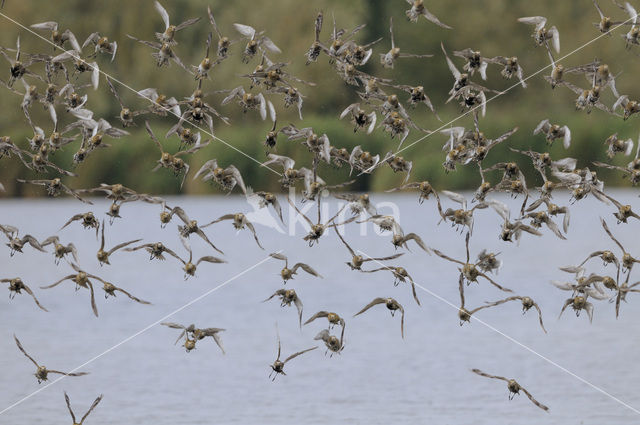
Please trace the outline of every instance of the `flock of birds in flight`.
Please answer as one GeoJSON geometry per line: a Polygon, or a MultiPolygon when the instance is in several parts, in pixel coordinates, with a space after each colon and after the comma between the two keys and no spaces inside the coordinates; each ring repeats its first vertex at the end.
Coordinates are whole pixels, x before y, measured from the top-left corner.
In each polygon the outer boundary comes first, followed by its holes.
{"type": "MultiPolygon", "coordinates": [[[[296,86],[315,86],[287,72],[288,63],[271,61],[270,56],[282,53],[265,32],[239,22],[233,25],[237,38],[222,33],[210,8],[207,15],[209,28],[204,57],[198,65],[187,65],[178,55],[180,32],[202,21],[198,16],[176,25],[158,1],[153,3],[164,24],[164,31],[146,35],[150,40],[128,37],[150,48],[159,69],[174,63],[195,79],[196,91],[180,100],[149,87],[136,93],[150,104],[140,110],[126,105],[111,78],[105,77],[106,85],[121,108],[117,124],[96,116],[89,108],[89,89],[98,90],[101,79],[98,61],[115,61],[119,45],[103,34],[93,32],[81,45],[71,30],[63,30],[57,22],[36,23],[30,27],[50,37],[51,43],[65,52],[56,55],[22,52],[19,37],[15,48],[0,47],[0,53],[10,65],[8,79],[1,84],[22,99],[19,105],[34,134],[25,146],[7,136],[0,137],[0,158],[21,162],[26,169],[55,178],[17,181],[42,186],[50,197],[65,193],[90,206],[90,195],[102,195],[112,202],[106,214],[110,225],[121,216],[120,208],[131,201],[159,205],[161,227],[174,221],[188,257],[177,253],[161,242],[127,241],[114,245],[108,236],[109,226],[90,211],[73,215],[61,228],[80,225],[101,237],[96,257],[100,265],[108,265],[120,255],[145,250],[151,260],[176,259],[188,279],[202,263],[224,263],[223,254],[204,231],[221,221],[231,221],[235,229],[248,229],[262,250],[257,230],[242,211],[225,215],[204,225],[190,218],[180,206],[169,206],[162,197],[141,193],[117,183],[85,189],[73,188],[62,181],[77,174],[54,163],[53,154],[81,141],[72,158],[77,168],[89,157],[110,146],[106,139],[127,137],[129,127],[140,124],[143,116],[153,115],[178,121],[160,142],[147,119],[142,123],[159,152],[156,169],[167,168],[183,182],[190,170],[187,157],[211,144],[216,121],[229,125],[231,121],[205,99],[213,93],[226,93],[221,106],[234,102],[245,111],[253,110],[273,124],[264,139],[267,166],[281,166],[281,188],[288,189],[303,181],[302,200],[318,203],[317,221],[305,216],[287,195],[287,201],[310,225],[304,239],[312,247],[327,233],[335,233],[351,256],[346,267],[364,273],[388,272],[396,284],[410,285],[415,303],[420,304],[413,278],[405,268],[388,265],[404,251],[381,258],[364,257],[346,241],[338,228],[353,222],[369,222],[390,233],[394,249],[408,250],[410,242],[457,267],[460,305],[458,314],[461,326],[480,310],[518,301],[524,314],[534,307],[542,330],[546,332],[540,307],[531,297],[516,295],[495,280],[502,263],[497,254],[483,250],[473,260],[469,250],[476,210],[493,210],[504,220],[498,237],[507,242],[519,241],[523,235],[541,236],[545,227],[561,240],[567,236],[571,208],[554,204],[551,192],[562,187],[570,192],[572,204],[590,195],[612,207],[617,224],[640,218],[631,208],[608,195],[594,168],[578,168],[576,158],[552,158],[548,152],[510,149],[537,170],[543,183],[534,191],[529,188],[519,164],[514,161],[482,166],[491,149],[518,131],[517,126],[492,139],[479,129],[486,112],[487,94],[499,92],[471,80],[477,73],[484,82],[491,67],[499,66],[501,75],[526,87],[524,72],[515,56],[486,57],[469,48],[452,53],[464,62],[461,71],[442,44],[442,52],[453,77],[448,102],[455,101],[473,116],[473,128],[455,127],[442,130],[445,171],[476,164],[481,182],[471,199],[447,190],[437,190],[427,181],[409,182],[412,162],[393,152],[381,156],[356,145],[351,151],[332,145],[327,135],[309,127],[301,129],[291,124],[278,128],[273,98],[283,97],[284,107],[295,107],[301,120],[304,95],[296,86]],[[351,173],[368,174],[387,165],[395,172],[407,174],[402,185],[390,191],[416,190],[420,204],[434,198],[440,218],[465,234],[466,256],[458,259],[426,245],[418,234],[404,231],[394,217],[378,214],[368,194],[335,194],[352,213],[348,220],[337,222],[341,212],[323,221],[320,212],[321,197],[336,188],[348,187],[354,180],[330,187],[318,174],[321,164],[349,168],[351,173]],[[243,75],[249,85],[208,93],[202,88],[216,68],[233,56],[232,47],[238,43],[241,63],[259,62],[252,71],[243,75]],[[465,306],[465,292],[470,283],[486,282],[510,296],[472,309],[465,306]],[[308,167],[295,168],[295,160],[274,153],[280,134],[288,141],[299,141],[311,152],[308,167]],[[519,212],[514,216],[504,203],[486,197],[493,192],[524,198],[519,212]],[[200,237],[217,254],[194,258],[189,238],[200,237]],[[41,104],[48,112],[51,122],[35,124],[30,111],[41,104]],[[178,138],[178,150],[165,148],[170,138],[178,138]],[[500,180],[493,185],[485,176],[497,173],[500,180]],[[59,126],[59,112],[71,123],[59,126]],[[366,263],[380,266],[367,269],[366,263]]],[[[425,107],[437,116],[433,103],[421,86],[402,85],[358,69],[374,57],[373,48],[381,39],[361,44],[355,39],[364,24],[349,30],[340,29],[335,22],[328,37],[322,35],[324,16],[321,11],[315,20],[314,39],[305,55],[307,66],[326,56],[338,76],[355,89],[361,101],[347,106],[338,117],[351,119],[355,131],[370,133],[380,128],[399,141],[398,152],[410,132],[431,135],[411,119],[410,108],[425,107]]],[[[532,40],[549,57],[551,73],[543,78],[554,88],[560,87],[576,92],[575,108],[590,113],[593,107],[625,119],[640,111],[640,103],[617,92],[614,73],[601,60],[566,68],[553,56],[560,52],[560,31],[541,16],[519,18],[519,22],[533,27],[532,40]],[[616,101],[609,107],[601,97],[609,89],[616,101]],[[570,82],[565,77],[586,76],[586,85],[570,82]]],[[[553,285],[569,293],[559,314],[570,308],[578,315],[584,311],[592,321],[595,300],[614,300],[616,317],[628,292],[640,292],[639,282],[631,283],[632,267],[640,260],[633,257],[616,238],[604,218],[601,226],[618,250],[603,249],[589,254],[581,264],[560,269],[573,277],[567,281],[552,281],[553,285]],[[612,275],[588,274],[587,267],[595,258],[614,266],[612,275]]],[[[121,294],[140,304],[150,303],[80,267],[76,247],[57,235],[40,240],[7,223],[0,227],[11,256],[28,248],[47,253],[50,245],[57,263],[67,262],[74,272],[41,289],[51,289],[67,281],[89,292],[92,311],[98,317],[93,285],[101,285],[106,297],[121,294]]],[[[237,189],[284,220],[278,194],[247,190],[239,168],[210,159],[193,176],[212,183],[227,193],[237,189]]],[[[297,292],[286,285],[264,300],[279,299],[281,306],[296,306],[298,326],[325,319],[329,325],[313,339],[323,342],[331,356],[344,350],[345,318],[332,311],[319,311],[303,322],[303,304],[297,292]]],[[[592,0],[600,20],[594,26],[605,35],[620,24],[630,28],[621,38],[629,49],[640,46],[640,24],[633,6],[612,1],[630,17],[611,18],[592,0]]],[[[221,328],[200,328],[173,323],[162,324],[180,331],[178,339],[189,352],[201,340],[211,336],[222,352],[221,328]]],[[[571,130],[545,118],[532,132],[544,135],[548,146],[561,142],[566,149],[571,145],[571,130]]],[[[301,271],[315,277],[322,277],[310,264],[290,262],[282,253],[273,253],[269,256],[284,263],[281,274],[284,285],[301,271]]],[[[381,305],[400,317],[400,334],[404,339],[404,307],[392,297],[376,297],[353,316],[358,316],[381,305]]],[[[399,59],[433,56],[406,53],[397,46],[390,19],[390,50],[379,54],[380,65],[391,69],[399,59]]],[[[594,167],[619,170],[635,185],[640,181],[640,143],[632,160],[624,167],[595,161],[594,167]]],[[[421,17],[441,27],[450,28],[427,10],[422,0],[409,1],[406,17],[416,23],[421,17]]],[[[605,141],[607,157],[633,154],[634,141],[613,135],[605,141]]],[[[35,365],[37,382],[47,381],[49,373],[81,377],[85,372],[69,373],[48,369],[32,358],[15,336],[16,347],[35,365]]],[[[539,408],[549,410],[516,381],[473,369],[478,375],[507,382],[510,398],[521,391],[539,408]]],[[[40,309],[47,311],[27,284],[18,277],[0,279],[7,284],[11,297],[26,292],[40,309]]],[[[271,366],[273,377],[285,374],[285,364],[316,346],[281,358],[281,343],[278,335],[276,359],[271,366]]],[[[83,421],[102,399],[100,395],[79,423],[83,421]]],[[[75,425],[76,419],[65,392],[66,402],[75,425]]]]}

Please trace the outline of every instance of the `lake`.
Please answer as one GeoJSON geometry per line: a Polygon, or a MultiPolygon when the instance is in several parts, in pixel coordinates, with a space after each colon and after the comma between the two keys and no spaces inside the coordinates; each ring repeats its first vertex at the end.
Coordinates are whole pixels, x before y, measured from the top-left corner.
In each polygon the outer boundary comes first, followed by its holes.
{"type": "MultiPolygon", "coordinates": [[[[93,317],[86,289],[75,290],[69,281],[47,291],[39,288],[74,272],[64,261],[56,267],[52,252],[42,253],[27,247],[12,258],[4,244],[0,249],[0,278],[22,277],[50,313],[40,311],[27,294],[0,300],[0,411],[41,388],[32,374],[35,368],[18,350],[12,338],[15,332],[30,355],[49,368],[70,371],[123,341],[128,340],[80,369],[90,375],[63,379],[0,415],[0,423],[40,424],[71,423],[62,392],[67,391],[78,420],[100,393],[105,398],[86,421],[87,425],[122,423],[163,425],[227,423],[248,424],[377,423],[488,424],[638,424],[638,414],[547,361],[542,356],[633,407],[640,410],[636,363],[640,350],[638,334],[640,296],[629,294],[616,321],[614,304],[596,300],[592,325],[584,313],[577,317],[570,308],[558,319],[560,309],[570,294],[551,286],[550,280],[572,280],[557,267],[580,263],[590,252],[606,248],[620,253],[601,228],[598,217],[605,217],[615,235],[631,253],[640,256],[637,221],[617,225],[612,208],[589,198],[574,204],[567,240],[560,240],[544,227],[542,238],[524,234],[519,245],[498,240],[501,220],[492,209],[478,210],[470,246],[473,260],[482,248],[499,253],[504,265],[494,280],[521,295],[530,295],[541,307],[548,334],[542,333],[534,309],[523,316],[519,301],[478,312],[476,316],[496,331],[475,320],[460,327],[456,308],[418,288],[421,306],[416,305],[407,284],[394,287],[391,272],[362,273],[348,269],[349,254],[331,229],[310,249],[301,223],[292,235],[272,229],[274,220],[260,213],[253,215],[264,252],[246,229],[237,233],[228,220],[204,229],[214,244],[225,252],[226,264],[200,263],[195,277],[183,280],[182,264],[172,258],[150,262],[147,252],[115,252],[110,265],[100,266],[95,256],[99,244],[93,230],[85,230],[76,222],[57,233],[65,244],[71,241],[78,247],[81,267],[154,304],[141,306],[122,295],[105,300],[100,286],[95,289],[100,318],[93,317]],[[304,305],[303,321],[319,310],[335,311],[346,319],[345,348],[340,355],[325,355],[325,346],[312,338],[328,325],[325,318],[299,328],[295,306],[281,308],[278,299],[261,302],[283,286],[279,273],[283,263],[266,256],[278,250],[289,256],[290,263],[307,262],[324,276],[320,279],[301,272],[285,286],[296,290],[304,305]],[[161,320],[227,329],[220,334],[226,351],[224,356],[211,338],[200,341],[192,353],[174,343],[180,331],[153,324],[161,320]],[[506,383],[471,374],[471,368],[516,379],[551,411],[547,413],[535,407],[522,393],[509,402],[506,383]],[[317,345],[321,348],[292,360],[274,383],[268,377],[277,351],[276,322],[282,340],[282,357],[317,345]],[[400,319],[380,304],[354,319],[354,314],[376,297],[395,297],[405,308],[405,339],[400,338],[400,319]],[[225,282],[223,286],[171,316],[174,311],[225,282]],[[536,356],[504,335],[540,354],[536,356]]],[[[455,258],[465,259],[464,234],[439,221],[434,199],[418,205],[416,193],[395,196],[371,194],[383,214],[398,208],[403,230],[419,234],[427,244],[455,258]]],[[[56,233],[71,215],[91,210],[101,219],[109,204],[97,199],[92,207],[73,200],[4,200],[0,200],[0,223],[14,225],[41,240],[56,233]]],[[[157,206],[133,202],[122,206],[121,215],[106,231],[107,247],[139,237],[148,242],[161,241],[182,256],[186,255],[177,235],[177,217],[164,229],[160,229],[157,206]]],[[[459,306],[457,265],[425,253],[410,241],[411,252],[388,264],[404,266],[419,285],[459,306]]],[[[214,196],[205,198],[168,198],[169,205],[180,204],[200,225],[227,213],[252,211],[243,198],[214,196]]],[[[358,223],[345,227],[345,237],[354,248],[374,257],[393,254],[389,233],[379,236],[369,223],[363,236],[358,223]]],[[[507,296],[484,281],[465,289],[468,309],[507,296]]],[[[196,236],[190,236],[195,258],[218,254],[196,236]]],[[[636,192],[611,190],[611,196],[638,206],[636,192]]],[[[598,258],[587,263],[589,272],[614,274],[613,266],[604,267],[598,258]]],[[[517,214],[521,200],[500,197],[517,214]]],[[[556,194],[555,203],[568,204],[568,195],[556,194]]],[[[316,220],[315,207],[310,207],[310,218],[316,220]]],[[[369,262],[363,269],[379,267],[369,262]]],[[[329,209],[336,212],[335,199],[329,209]]]]}

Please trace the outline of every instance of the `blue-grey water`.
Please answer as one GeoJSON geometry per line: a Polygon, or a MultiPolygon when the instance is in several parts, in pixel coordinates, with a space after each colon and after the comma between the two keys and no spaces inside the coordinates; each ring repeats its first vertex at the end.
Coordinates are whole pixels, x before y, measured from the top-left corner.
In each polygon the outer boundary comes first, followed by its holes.
{"type": "MultiPolygon", "coordinates": [[[[259,249],[247,231],[236,232],[228,221],[206,229],[213,242],[224,250],[228,264],[200,264],[195,278],[184,281],[180,263],[173,259],[149,262],[147,253],[115,252],[109,266],[100,267],[95,256],[98,246],[94,232],[75,223],[58,233],[64,243],[74,241],[80,252],[80,266],[154,304],[139,305],[122,296],[105,300],[101,288],[95,288],[100,318],[93,317],[86,289],[76,291],[69,280],[48,291],[38,288],[74,272],[67,264],[54,265],[53,255],[28,248],[10,259],[8,247],[0,247],[0,278],[20,276],[51,312],[41,312],[27,295],[0,298],[0,411],[41,389],[38,393],[0,415],[0,424],[37,424],[70,423],[62,392],[67,390],[78,420],[98,394],[105,394],[102,402],[87,420],[87,425],[121,423],[162,425],[227,423],[248,424],[352,423],[511,424],[639,424],[640,415],[558,367],[565,369],[635,409],[640,409],[638,386],[640,296],[630,294],[616,321],[613,304],[596,300],[593,325],[584,314],[577,318],[570,309],[558,320],[558,313],[569,294],[550,286],[550,279],[571,279],[557,267],[580,262],[590,252],[606,248],[618,251],[600,227],[599,216],[606,217],[612,230],[630,252],[640,256],[638,221],[617,225],[611,208],[589,198],[573,206],[568,240],[562,241],[546,230],[542,238],[524,235],[519,246],[497,240],[501,220],[491,209],[477,211],[470,252],[473,257],[483,248],[499,252],[504,264],[495,280],[522,295],[530,295],[541,305],[548,334],[542,333],[533,309],[523,316],[519,302],[477,312],[477,317],[499,331],[493,330],[476,321],[460,326],[455,308],[419,289],[422,307],[416,305],[406,284],[394,288],[391,273],[366,274],[352,271],[344,264],[351,258],[333,232],[328,232],[315,247],[307,248],[301,224],[293,237],[256,224],[265,251],[259,249]],[[296,290],[304,304],[304,320],[319,310],[335,311],[346,318],[346,347],[340,356],[326,357],[324,347],[292,360],[274,383],[268,377],[276,352],[276,321],[281,335],[283,355],[318,345],[312,338],[327,325],[321,319],[299,330],[295,308],[280,308],[278,300],[260,303],[283,285],[278,273],[283,264],[273,259],[249,269],[279,248],[294,262],[306,261],[323,274],[322,280],[302,273],[286,285],[296,290]],[[192,353],[173,343],[179,332],[157,324],[130,340],[126,339],[243,271],[241,276],[165,320],[227,329],[221,335],[227,354],[223,355],[211,339],[200,341],[192,353]],[[64,379],[46,388],[33,377],[34,367],[17,349],[11,336],[15,333],[33,358],[50,368],[68,371],[96,358],[81,369],[88,376],[64,379]],[[521,395],[509,402],[506,384],[470,373],[471,368],[516,379],[551,410],[546,414],[521,395]],[[393,317],[380,305],[353,319],[353,314],[377,296],[397,298],[406,308],[404,341],[400,336],[399,316],[393,317]]],[[[71,200],[0,200],[0,223],[14,225],[40,239],[53,235],[72,214],[92,210],[101,218],[108,205],[98,199],[93,207],[71,200]]],[[[433,199],[419,206],[416,194],[397,196],[373,195],[373,201],[398,205],[403,230],[420,234],[427,244],[452,256],[464,259],[464,235],[439,220],[433,199]]],[[[183,256],[184,251],[177,236],[177,218],[164,229],[160,229],[157,206],[133,203],[122,206],[122,218],[107,227],[107,247],[129,239],[160,240],[183,256]]],[[[392,263],[404,266],[420,285],[458,306],[457,266],[411,247],[412,251],[392,263]]],[[[202,224],[230,212],[252,210],[239,197],[171,198],[202,224]]],[[[389,235],[379,236],[368,226],[368,236],[361,236],[358,223],[344,230],[352,246],[376,257],[393,253],[389,235]]],[[[466,288],[467,307],[503,298],[505,294],[483,282],[466,288]]],[[[209,247],[192,236],[194,256],[215,255],[209,247]]],[[[637,207],[636,193],[611,191],[613,195],[637,207]]],[[[596,259],[589,263],[588,272],[614,272],[596,259]]],[[[566,196],[556,195],[556,203],[568,202],[566,196]]],[[[520,201],[504,200],[517,210],[520,201]]]]}

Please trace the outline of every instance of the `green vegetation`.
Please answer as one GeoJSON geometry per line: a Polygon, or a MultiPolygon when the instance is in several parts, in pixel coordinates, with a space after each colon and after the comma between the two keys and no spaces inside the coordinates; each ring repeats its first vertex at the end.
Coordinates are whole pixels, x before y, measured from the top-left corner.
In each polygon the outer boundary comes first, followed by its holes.
{"type": "MultiPolygon", "coordinates": [[[[204,53],[206,34],[212,29],[206,18],[206,6],[211,6],[221,31],[235,41],[241,39],[231,24],[237,21],[262,30],[283,50],[283,55],[271,55],[274,61],[291,62],[287,72],[317,84],[313,87],[297,86],[305,96],[302,123],[293,109],[284,109],[280,95],[268,95],[277,107],[279,127],[290,122],[299,127],[313,127],[317,133],[326,133],[334,146],[351,148],[356,145],[382,156],[399,144],[378,128],[373,134],[355,133],[348,120],[337,120],[343,108],[358,100],[357,89],[344,83],[335,73],[324,54],[316,64],[305,66],[304,54],[313,40],[313,23],[318,9],[326,13],[321,39],[326,41],[331,33],[333,12],[339,27],[351,28],[362,22],[368,26],[355,37],[361,44],[382,37],[364,71],[405,84],[423,85],[443,121],[439,122],[422,104],[411,114],[421,127],[435,130],[461,114],[458,104],[444,104],[452,81],[439,45],[442,40],[449,52],[470,47],[481,51],[484,56],[518,56],[526,77],[549,64],[545,50],[535,47],[530,35],[532,28],[516,22],[517,17],[534,15],[553,10],[548,23],[559,27],[563,55],[601,35],[594,27],[584,23],[597,20],[597,13],[588,1],[475,0],[467,11],[461,3],[430,1],[429,9],[455,30],[444,30],[422,19],[416,24],[407,23],[404,12],[408,5],[402,0],[366,0],[301,2],[297,0],[251,1],[163,1],[174,23],[195,16],[204,17],[198,24],[178,33],[176,51],[185,64],[198,64],[204,53]],[[430,59],[401,59],[394,70],[381,69],[377,56],[389,50],[388,17],[394,17],[397,44],[406,52],[434,54],[430,59]]],[[[551,151],[553,158],[579,157],[581,167],[594,160],[606,160],[604,140],[613,133],[637,139],[636,116],[625,122],[596,109],[589,115],[574,109],[574,93],[560,86],[552,91],[541,77],[550,71],[546,70],[529,80],[529,88],[516,87],[488,104],[486,118],[479,123],[486,136],[494,138],[516,126],[520,130],[505,143],[490,152],[484,166],[515,157],[508,147],[551,151]],[[574,142],[566,152],[559,142],[548,148],[543,136],[532,136],[532,129],[543,119],[570,126],[574,142]]],[[[155,86],[163,93],[180,99],[192,93],[196,82],[176,65],[158,70],[148,48],[127,38],[126,33],[150,41],[163,24],[151,0],[95,2],[62,0],[58,2],[8,1],[3,12],[24,25],[55,19],[63,29],[70,28],[81,42],[95,30],[118,42],[119,47],[115,62],[100,54],[97,59],[101,69],[136,90],[155,86]]],[[[167,169],[149,173],[160,154],[145,132],[142,118],[126,138],[106,141],[113,147],[96,152],[76,170],[79,177],[68,181],[72,187],[91,187],[103,182],[119,182],[146,193],[178,193],[180,182],[167,169]]],[[[479,178],[475,164],[445,175],[443,168],[445,136],[433,133],[401,154],[413,162],[412,180],[430,179],[436,188],[461,189],[478,187],[479,178]]],[[[244,114],[235,103],[220,107],[224,93],[212,93],[206,100],[232,121],[231,127],[215,120],[216,136],[261,162],[265,159],[264,136],[272,124],[251,111],[244,114]]],[[[636,71],[639,59],[636,52],[625,51],[621,28],[610,37],[604,36],[561,62],[570,67],[598,58],[609,64],[617,79],[618,92],[637,98],[636,71]]],[[[191,178],[205,160],[216,157],[223,166],[236,163],[248,185],[265,190],[278,190],[278,176],[217,140],[188,160],[192,167],[182,192],[203,193],[215,191],[191,178]]],[[[232,57],[215,68],[203,89],[208,92],[250,85],[240,75],[252,72],[259,58],[244,66],[239,59],[244,42],[240,40],[232,46],[232,57]]],[[[0,135],[8,135],[24,149],[32,133],[19,107],[21,98],[2,88],[0,135]]],[[[0,22],[0,45],[11,48],[20,34],[24,52],[52,52],[52,46],[3,18],[0,22]]],[[[43,190],[17,184],[14,179],[36,177],[19,163],[5,158],[0,161],[0,179],[10,195],[41,194],[43,190]]],[[[98,91],[89,90],[88,108],[115,124],[119,108],[102,77],[98,91]]],[[[386,167],[369,176],[360,176],[352,190],[384,190],[403,180],[386,167]]],[[[295,158],[300,166],[310,160],[305,148],[281,135],[275,152],[295,158]]],[[[486,85],[501,91],[517,82],[502,79],[499,66],[490,65],[486,85]]],[[[140,110],[147,105],[124,86],[116,86],[127,105],[140,110]]],[[[330,182],[345,181],[349,171],[346,167],[336,173],[325,164],[318,172],[330,182]]],[[[31,108],[35,122],[49,134],[52,124],[38,103],[31,108]]],[[[175,121],[147,115],[157,136],[162,136],[175,121]]],[[[71,157],[79,141],[52,157],[62,166],[71,167],[71,157]]],[[[529,187],[541,183],[524,157],[514,158],[528,170],[529,187]]],[[[618,173],[601,172],[608,185],[624,183],[618,173]]],[[[621,20],[627,18],[624,12],[605,2],[602,8],[621,20]]],[[[175,137],[166,142],[161,138],[166,150],[174,153],[179,142],[175,137]]],[[[472,127],[472,118],[468,115],[450,125],[472,127]]],[[[425,135],[412,130],[404,145],[408,145],[425,135]]],[[[585,87],[589,83],[580,75],[568,77],[576,84],[585,87]]],[[[610,106],[615,100],[607,88],[602,100],[610,106]]],[[[0,78],[8,78],[8,64],[3,59],[0,78]]],[[[63,125],[72,120],[57,107],[63,125]]],[[[84,83],[89,78],[83,74],[72,79],[84,83]]],[[[628,158],[615,158],[616,164],[627,164],[628,158]]],[[[464,62],[455,59],[460,69],[464,62]]]]}

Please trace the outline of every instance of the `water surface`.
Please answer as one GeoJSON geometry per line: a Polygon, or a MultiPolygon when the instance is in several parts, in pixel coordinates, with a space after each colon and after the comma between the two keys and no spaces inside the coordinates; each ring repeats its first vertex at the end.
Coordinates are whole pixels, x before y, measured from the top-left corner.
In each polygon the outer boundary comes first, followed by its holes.
{"type": "MultiPolygon", "coordinates": [[[[478,211],[470,249],[473,258],[483,247],[500,253],[505,265],[495,279],[518,294],[531,296],[541,305],[548,334],[542,333],[533,310],[523,316],[519,302],[479,312],[477,317],[541,355],[537,356],[477,321],[460,326],[455,308],[419,289],[422,306],[416,306],[408,286],[393,287],[391,273],[364,274],[348,270],[349,253],[331,231],[312,249],[301,239],[305,232],[300,224],[294,237],[257,224],[256,228],[266,251],[260,249],[247,231],[237,233],[228,221],[206,229],[213,242],[224,250],[229,264],[200,264],[196,277],[185,281],[178,261],[149,262],[147,253],[115,252],[109,266],[100,267],[95,257],[98,246],[95,234],[76,223],[59,232],[63,242],[73,241],[79,249],[81,267],[154,303],[150,306],[136,304],[122,296],[105,300],[100,289],[96,292],[100,318],[92,316],[87,290],[75,291],[71,281],[49,290],[38,289],[74,272],[66,263],[55,266],[52,255],[28,249],[10,259],[7,247],[0,248],[1,277],[22,277],[50,312],[39,311],[27,295],[0,302],[0,410],[41,388],[32,375],[34,366],[17,350],[12,337],[15,332],[33,358],[53,369],[69,370],[83,364],[238,274],[244,274],[166,320],[203,327],[221,327],[226,356],[209,340],[201,341],[191,354],[173,344],[179,333],[158,324],[82,368],[89,376],[64,379],[1,415],[0,423],[48,424],[69,422],[62,391],[68,391],[77,416],[81,416],[97,395],[104,394],[103,401],[87,420],[87,424],[133,423],[162,425],[227,423],[250,424],[354,423],[595,424],[639,423],[637,414],[550,363],[543,356],[634,407],[640,409],[637,360],[640,350],[637,333],[640,311],[633,293],[622,306],[620,319],[615,318],[613,305],[605,301],[596,303],[593,323],[569,310],[558,321],[558,314],[568,294],[549,285],[551,279],[571,278],[557,267],[581,262],[588,253],[601,249],[617,249],[599,226],[599,216],[606,217],[613,231],[632,254],[640,255],[636,221],[617,226],[609,208],[588,198],[574,206],[567,242],[546,231],[542,238],[525,235],[519,246],[497,240],[501,219],[491,210],[478,211]],[[286,285],[296,290],[304,304],[304,320],[320,309],[334,311],[346,318],[346,349],[330,359],[323,346],[292,361],[274,383],[267,377],[276,354],[276,321],[282,340],[283,356],[318,344],[312,338],[327,325],[321,319],[299,330],[295,308],[280,308],[278,300],[260,303],[283,285],[278,273],[283,264],[273,259],[251,268],[279,248],[294,262],[306,261],[324,275],[322,280],[302,273],[286,285]],[[522,395],[509,402],[506,384],[474,375],[471,368],[516,379],[552,410],[544,414],[522,395]],[[397,298],[406,308],[404,341],[400,336],[399,316],[392,318],[382,305],[352,319],[352,315],[377,296],[397,298]]],[[[71,215],[91,209],[101,218],[108,205],[98,200],[92,208],[71,200],[3,200],[0,204],[0,223],[15,225],[41,239],[54,234],[71,215]]],[[[433,200],[419,205],[415,195],[373,196],[374,202],[391,202],[399,206],[403,229],[420,234],[427,244],[457,258],[464,258],[464,236],[445,223],[439,224],[433,200]]],[[[122,206],[123,217],[107,228],[107,247],[129,239],[160,240],[183,256],[174,221],[160,230],[157,207],[135,203],[122,206]]],[[[458,306],[457,266],[412,247],[413,251],[392,263],[404,266],[419,284],[458,306]]],[[[243,199],[232,197],[172,198],[202,224],[224,214],[248,209],[243,199]]],[[[369,226],[368,236],[359,236],[359,224],[346,228],[346,237],[355,248],[377,257],[394,252],[388,236],[377,236],[369,226]]],[[[485,283],[466,289],[468,308],[506,296],[485,283]]],[[[195,257],[216,254],[197,238],[192,238],[195,257]]],[[[634,192],[612,192],[613,196],[637,206],[634,192]]],[[[589,272],[614,272],[596,259],[589,263],[589,272]]],[[[519,201],[504,199],[517,211],[519,201]]],[[[557,195],[556,203],[568,202],[565,196],[557,195]]]]}

